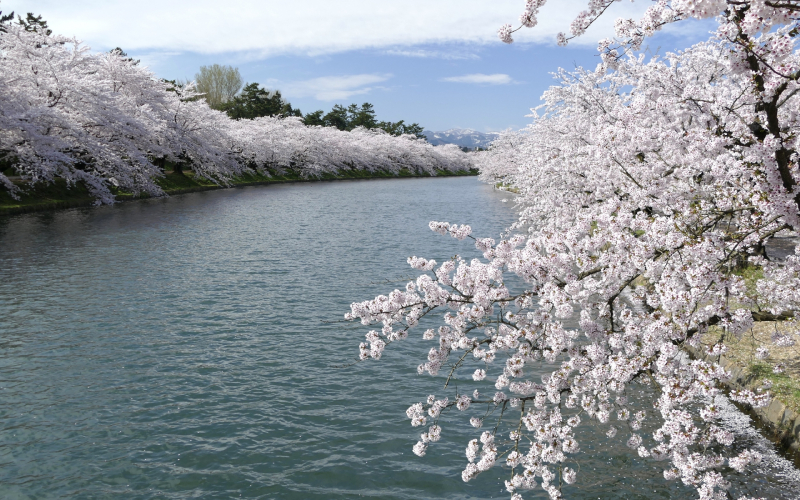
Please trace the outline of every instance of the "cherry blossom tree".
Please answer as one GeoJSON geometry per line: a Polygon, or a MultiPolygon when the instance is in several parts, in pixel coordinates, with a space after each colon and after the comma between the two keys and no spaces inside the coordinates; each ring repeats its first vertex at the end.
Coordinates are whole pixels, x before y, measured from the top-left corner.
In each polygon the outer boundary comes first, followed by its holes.
{"type": "MultiPolygon", "coordinates": [[[[785,321],[797,335],[800,304],[800,246],[782,263],[767,260],[763,247],[771,237],[800,231],[800,197],[797,147],[800,60],[793,47],[800,2],[759,0],[662,0],[654,3],[641,20],[617,20],[617,41],[601,40],[602,63],[594,70],[561,71],[527,131],[503,136],[477,160],[484,179],[509,184],[519,191],[520,219],[502,241],[472,236],[470,226],[431,221],[431,230],[474,243],[484,259],[455,258],[442,263],[418,257],[409,258],[410,267],[425,272],[405,287],[352,306],[344,318],[375,326],[360,346],[360,359],[380,359],[387,346],[408,336],[438,312],[441,326],[422,330],[422,338],[434,342],[417,372],[446,376],[445,388],[458,387],[444,397],[431,396],[407,409],[412,426],[424,429],[413,451],[422,457],[442,436],[441,414],[460,410],[474,427],[488,427],[467,445],[463,481],[502,464],[510,470],[506,487],[514,500],[531,488],[544,488],[552,498],[561,498],[563,485],[579,481],[572,456],[580,449],[578,431],[589,419],[606,426],[607,438],[634,449],[642,459],[663,462],[664,477],[695,487],[701,499],[729,498],[727,476],[759,462],[760,454],[750,450],[731,456],[726,452],[736,437],[720,425],[720,409],[714,404],[730,374],[713,361],[689,360],[682,348],[704,349],[699,339],[710,331],[720,333],[720,342],[706,351],[714,357],[725,352],[724,335],[741,335],[757,321],[785,321]],[[711,40],[651,61],[636,53],[644,38],[672,21],[716,16],[719,28],[711,40]],[[654,410],[638,411],[629,402],[642,384],[658,389],[654,410]],[[764,271],[754,290],[734,271],[752,265],[764,271]],[[512,294],[507,282],[522,279],[525,290],[512,294]],[[537,380],[535,366],[548,372],[537,380]],[[643,434],[645,424],[656,430],[643,434]]],[[[578,36],[610,6],[611,0],[594,0],[572,25],[572,36],[578,36]]],[[[772,398],[766,388],[729,392],[730,399],[757,408],[772,398]]],[[[544,0],[528,0],[520,27],[533,27],[544,0]]],[[[782,338],[758,352],[762,357],[794,340],[782,338]]],[[[508,24],[500,30],[500,38],[509,43],[514,29],[508,24]]]]}
{"type": "MultiPolygon", "coordinates": [[[[322,127],[306,127],[298,118],[260,118],[253,120],[231,120],[225,113],[211,109],[192,85],[180,86],[160,79],[118,50],[107,53],[93,53],[77,39],[52,34],[45,24],[18,25],[4,17],[0,37],[0,160],[30,184],[65,179],[69,186],[81,182],[100,203],[113,203],[115,188],[134,193],[164,194],[156,181],[163,173],[164,161],[190,165],[196,176],[224,185],[235,177],[253,171],[269,172],[292,170],[307,178],[347,170],[387,171],[397,173],[404,167],[415,173],[436,174],[437,170],[462,170],[471,167],[470,158],[455,147],[435,147],[411,135],[395,137],[381,131],[361,129],[348,132],[322,127]]],[[[0,172],[0,184],[16,197],[22,188],[0,172]]]]}

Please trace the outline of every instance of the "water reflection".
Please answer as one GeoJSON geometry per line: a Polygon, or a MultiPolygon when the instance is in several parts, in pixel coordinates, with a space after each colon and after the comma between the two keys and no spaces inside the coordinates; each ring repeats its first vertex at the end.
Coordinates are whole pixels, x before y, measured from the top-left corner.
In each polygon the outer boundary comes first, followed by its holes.
{"type": "MultiPolygon", "coordinates": [[[[472,178],[356,181],[259,187],[200,193],[91,209],[0,217],[0,498],[221,498],[320,499],[364,497],[392,499],[449,498],[508,498],[501,485],[508,472],[499,468],[464,485],[460,478],[466,442],[474,437],[465,414],[451,415],[442,440],[421,460],[410,454],[417,433],[406,423],[405,408],[430,393],[441,393],[442,380],[416,376],[416,366],[429,346],[416,337],[387,351],[380,363],[364,363],[340,370],[332,367],[353,358],[364,331],[356,325],[327,322],[341,317],[352,301],[367,299],[392,287],[382,282],[410,275],[405,258],[415,255],[444,260],[453,255],[478,256],[471,246],[432,233],[426,226],[430,219],[472,224],[475,234],[495,237],[515,219],[504,193],[495,192],[472,178]]],[[[660,464],[640,460],[629,449],[594,438],[591,426],[583,431],[580,489],[568,492],[571,498],[691,498],[694,494],[682,485],[663,481],[660,464]]],[[[800,483],[790,470],[770,466],[736,484],[768,483],[759,495],[785,499],[800,483]]],[[[647,392],[641,392],[642,406],[650,405],[647,392]]],[[[760,447],[770,444],[753,435],[760,447]]]]}

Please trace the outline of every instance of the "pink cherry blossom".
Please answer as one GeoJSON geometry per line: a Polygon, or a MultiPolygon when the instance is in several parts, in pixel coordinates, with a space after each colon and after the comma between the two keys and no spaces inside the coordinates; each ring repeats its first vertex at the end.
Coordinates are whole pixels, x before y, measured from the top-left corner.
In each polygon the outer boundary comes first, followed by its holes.
{"type": "MultiPolygon", "coordinates": [[[[448,266],[422,268],[414,296],[391,302],[384,296],[352,305],[347,318],[411,329],[404,316],[414,310],[443,322],[439,347],[430,350],[421,372],[446,374],[455,391],[475,390],[468,408],[472,425],[495,429],[510,440],[495,439],[489,430],[470,449],[462,477],[466,482],[500,462],[513,469],[505,488],[517,498],[535,486],[557,499],[561,494],[555,470],[570,484],[580,474],[565,466],[580,446],[576,430],[592,419],[613,443],[632,449],[643,461],[663,462],[664,478],[694,486],[701,498],[723,498],[728,485],[723,465],[742,470],[760,459],[755,451],[728,456],[736,437],[720,425],[720,410],[711,403],[732,375],[714,360],[725,353],[724,342],[708,348],[709,360],[688,360],[681,347],[701,348],[700,338],[713,328],[733,337],[745,334],[756,322],[797,322],[800,309],[800,244],[785,260],[767,260],[763,248],[774,236],[796,236],[800,228],[800,57],[794,48],[800,6],[766,0],[658,0],[637,20],[618,20],[615,26],[619,39],[600,41],[601,63],[595,68],[558,72],[526,131],[505,133],[475,160],[484,181],[515,187],[519,219],[499,241],[472,234],[465,222],[430,222],[432,231],[461,240],[471,238],[483,259],[454,258],[448,266]],[[636,53],[644,39],[665,26],[689,18],[716,18],[717,29],[710,40],[658,58],[636,53]],[[632,411],[627,401],[641,383],[657,388],[653,411],[632,411]],[[759,268],[764,276],[749,284],[735,271],[747,265],[759,268]],[[505,284],[524,282],[523,290],[505,284]]],[[[569,27],[573,37],[582,35],[614,2],[593,0],[569,27]]],[[[763,408],[773,399],[766,385],[755,391],[730,391],[730,400],[763,408]]],[[[526,2],[520,28],[536,25],[544,0],[526,2]]],[[[770,350],[792,345],[794,333],[774,337],[770,350]]],[[[514,29],[505,25],[500,36],[509,43],[514,29]]],[[[757,352],[761,360],[770,354],[764,345],[757,352]]],[[[560,45],[571,39],[560,34],[560,45]]]]}

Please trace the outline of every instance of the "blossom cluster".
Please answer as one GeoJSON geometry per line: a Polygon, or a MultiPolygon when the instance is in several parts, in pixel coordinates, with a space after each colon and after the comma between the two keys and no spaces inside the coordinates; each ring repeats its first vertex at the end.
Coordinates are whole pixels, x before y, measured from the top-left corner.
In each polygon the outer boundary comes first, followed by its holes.
{"type": "MultiPolygon", "coordinates": [[[[797,321],[800,317],[800,247],[782,263],[766,259],[764,248],[769,238],[800,232],[800,83],[800,58],[794,49],[794,3],[776,4],[769,1],[661,0],[652,4],[642,21],[621,20],[615,25],[622,40],[600,42],[603,59],[598,68],[558,72],[558,84],[546,92],[526,131],[505,133],[476,159],[483,180],[516,187],[520,218],[502,241],[474,236],[468,226],[431,221],[432,231],[459,239],[470,238],[484,258],[468,261],[458,257],[442,264],[415,257],[408,262],[425,273],[390,300],[385,296],[352,305],[347,317],[369,325],[381,322],[386,342],[395,331],[412,332],[419,317],[438,311],[442,326],[425,330],[423,339],[437,342],[417,371],[435,375],[446,369],[447,380],[475,392],[422,403],[409,416],[413,422],[436,405],[436,417],[454,406],[465,413],[474,428],[498,420],[466,447],[465,481],[500,463],[512,469],[506,488],[515,500],[531,488],[543,488],[554,499],[579,476],[569,462],[580,447],[575,429],[592,420],[605,428],[606,437],[627,446],[642,459],[663,462],[664,478],[691,485],[703,499],[727,498],[729,467],[739,471],[759,462],[757,452],[726,455],[736,437],[720,423],[721,411],[713,404],[731,375],[715,361],[689,360],[682,347],[700,348],[700,337],[713,326],[732,336],[742,335],[757,321],[797,321]],[[712,40],[650,60],[633,52],[645,38],[670,21],[718,16],[719,27],[712,40]],[[629,398],[640,384],[657,388],[653,411],[638,411],[629,398]],[[764,272],[753,288],[735,271],[747,265],[764,272]],[[511,293],[506,281],[524,281],[524,291],[511,293]],[[545,366],[546,376],[535,376],[545,366]]],[[[572,26],[573,37],[582,33],[612,2],[595,0],[572,26]]],[[[758,408],[772,400],[766,384],[758,391],[731,391],[731,400],[758,408]]],[[[793,335],[778,335],[758,351],[759,358],[794,343],[793,335]]],[[[534,24],[541,2],[527,2],[522,24],[534,24]]],[[[725,353],[724,343],[705,351],[714,358],[725,353]]],[[[432,441],[422,439],[415,449],[427,449],[432,441]]],[[[511,39],[509,26],[500,35],[511,39]]]]}
{"type": "MultiPolygon", "coordinates": [[[[163,175],[165,161],[190,166],[197,176],[225,185],[234,176],[256,171],[269,175],[289,171],[308,177],[350,170],[397,172],[404,167],[415,173],[435,174],[436,169],[459,170],[471,167],[467,156],[455,145],[435,147],[411,135],[396,137],[379,130],[360,128],[348,133],[331,127],[307,127],[297,117],[285,118],[264,117],[253,120],[231,120],[225,113],[211,109],[191,85],[181,86],[158,79],[149,70],[117,52],[93,53],[77,39],[53,34],[44,29],[28,31],[15,23],[0,24],[0,59],[4,71],[0,72],[0,161],[12,166],[16,174],[33,183],[65,179],[69,185],[81,182],[100,203],[113,203],[115,188],[134,193],[164,194],[154,180],[163,175]]],[[[0,184],[15,197],[21,189],[0,171],[0,184]]]]}

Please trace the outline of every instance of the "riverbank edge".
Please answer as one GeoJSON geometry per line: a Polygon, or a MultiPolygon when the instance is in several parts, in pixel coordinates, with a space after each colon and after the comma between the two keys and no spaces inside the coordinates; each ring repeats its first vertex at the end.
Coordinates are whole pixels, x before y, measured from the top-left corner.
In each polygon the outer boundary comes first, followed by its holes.
{"type": "MultiPolygon", "coordinates": [[[[788,407],[775,396],[767,407],[753,408],[748,405],[733,403],[753,418],[769,439],[776,443],[784,454],[798,466],[800,466],[800,416],[788,407]]],[[[708,362],[715,362],[731,373],[731,379],[723,384],[729,390],[741,390],[745,389],[755,391],[760,385],[760,380],[758,376],[749,372],[746,368],[727,358],[723,355],[718,357],[711,357],[690,346],[683,346],[683,348],[690,357],[708,362]]]]}
{"type": "MultiPolygon", "coordinates": [[[[251,174],[232,179],[228,185],[213,183],[204,179],[195,179],[192,173],[168,173],[156,181],[167,196],[212,190],[236,188],[249,186],[309,182],[319,182],[349,180],[365,180],[399,178],[423,178],[477,176],[479,172],[475,169],[469,170],[453,171],[437,170],[435,175],[413,173],[403,168],[399,173],[382,170],[370,172],[360,170],[307,178],[292,174],[278,175],[251,174]]],[[[83,186],[68,187],[64,182],[57,182],[34,188],[20,200],[15,200],[5,192],[0,192],[0,216],[95,206],[96,201],[83,186]]],[[[128,193],[116,193],[116,202],[125,202],[151,198],[148,194],[135,195],[128,193]]]]}

